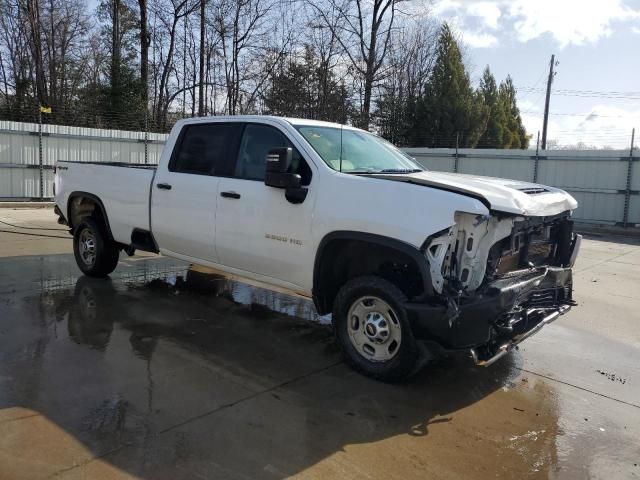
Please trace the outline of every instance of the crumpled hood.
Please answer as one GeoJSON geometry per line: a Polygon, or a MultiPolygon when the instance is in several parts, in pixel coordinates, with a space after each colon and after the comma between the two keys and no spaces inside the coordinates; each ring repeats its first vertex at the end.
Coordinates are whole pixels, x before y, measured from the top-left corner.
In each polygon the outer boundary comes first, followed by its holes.
{"type": "Polygon", "coordinates": [[[577,201],[568,193],[560,189],[522,181],[472,175],[429,171],[407,174],[401,174],[373,175],[377,178],[407,182],[461,193],[483,199],[493,210],[530,216],[547,216],[554,215],[577,208],[577,201]]]}

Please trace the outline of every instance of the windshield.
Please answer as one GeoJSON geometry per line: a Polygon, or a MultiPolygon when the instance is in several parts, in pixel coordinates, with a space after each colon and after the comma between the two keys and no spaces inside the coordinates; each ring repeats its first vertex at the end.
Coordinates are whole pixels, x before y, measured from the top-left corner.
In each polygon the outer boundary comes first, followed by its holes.
{"type": "Polygon", "coordinates": [[[385,140],[375,135],[366,132],[332,127],[300,126],[296,128],[326,163],[335,170],[347,173],[404,173],[417,172],[424,170],[413,159],[385,140]]]}

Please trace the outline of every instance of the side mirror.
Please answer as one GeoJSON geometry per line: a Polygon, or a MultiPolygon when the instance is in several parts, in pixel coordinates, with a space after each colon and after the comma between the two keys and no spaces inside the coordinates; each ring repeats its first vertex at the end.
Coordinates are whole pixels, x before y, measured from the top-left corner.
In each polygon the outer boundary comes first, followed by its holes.
{"type": "Polygon", "coordinates": [[[292,160],[292,148],[283,147],[271,150],[267,155],[266,160],[266,170],[264,183],[268,186],[287,189],[295,188],[299,188],[301,184],[301,179],[300,175],[287,172],[292,160]]]}
{"type": "Polygon", "coordinates": [[[266,173],[285,173],[291,164],[293,152],[292,148],[283,147],[279,148],[276,148],[269,151],[266,157],[266,173]]]}

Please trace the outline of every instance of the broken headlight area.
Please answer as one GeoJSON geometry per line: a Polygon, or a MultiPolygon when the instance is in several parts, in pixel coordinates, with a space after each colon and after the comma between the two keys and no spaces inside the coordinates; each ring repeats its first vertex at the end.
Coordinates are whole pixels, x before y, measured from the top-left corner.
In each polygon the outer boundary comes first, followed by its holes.
{"type": "Polygon", "coordinates": [[[508,275],[528,269],[543,266],[563,267],[571,265],[575,257],[572,253],[580,239],[573,234],[573,223],[568,212],[552,217],[526,217],[490,215],[475,215],[458,212],[455,217],[455,224],[449,228],[435,234],[428,238],[423,249],[429,263],[434,293],[450,296],[453,291],[459,296],[475,291],[484,285],[508,275]]]}
{"type": "Polygon", "coordinates": [[[579,246],[580,237],[573,234],[573,225],[568,212],[558,216],[536,218],[458,215],[454,226],[433,236],[424,250],[430,265],[434,294],[430,302],[407,305],[416,337],[437,342],[446,350],[471,349],[474,357],[479,364],[489,364],[545,325],[567,311],[573,305],[571,267],[579,246]]]}
{"type": "Polygon", "coordinates": [[[544,266],[562,267],[572,265],[572,250],[577,238],[573,232],[573,223],[569,218],[567,213],[550,219],[545,217],[526,219],[520,219],[515,221],[510,235],[497,242],[491,247],[487,260],[487,273],[486,282],[498,278],[520,269],[544,266]]]}

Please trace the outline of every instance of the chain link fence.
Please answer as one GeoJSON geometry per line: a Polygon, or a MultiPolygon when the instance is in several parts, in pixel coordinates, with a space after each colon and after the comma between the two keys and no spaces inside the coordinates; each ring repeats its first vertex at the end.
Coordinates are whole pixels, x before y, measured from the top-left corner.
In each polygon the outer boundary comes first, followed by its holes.
{"type": "MultiPolygon", "coordinates": [[[[640,174],[637,170],[640,160],[636,150],[554,150],[441,149],[408,148],[404,149],[428,169],[522,180],[554,186],[567,190],[577,199],[580,205],[575,214],[576,220],[607,225],[640,226],[640,174]]],[[[53,165],[60,160],[157,164],[168,134],[145,131],[118,130],[7,121],[0,121],[0,200],[47,200],[53,197],[53,165]]]]}

